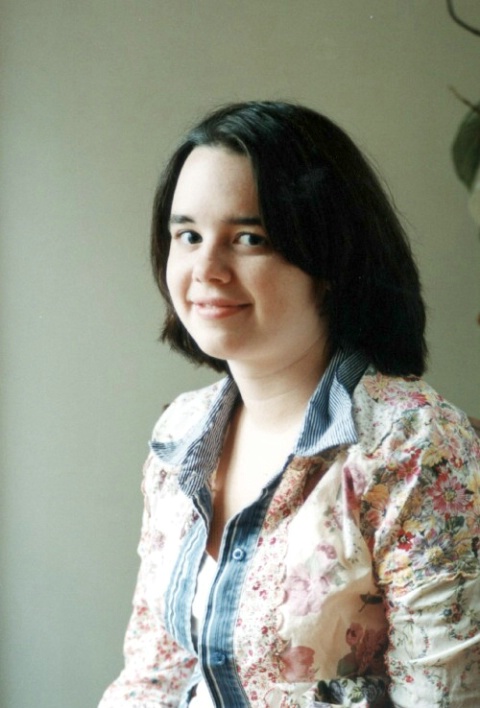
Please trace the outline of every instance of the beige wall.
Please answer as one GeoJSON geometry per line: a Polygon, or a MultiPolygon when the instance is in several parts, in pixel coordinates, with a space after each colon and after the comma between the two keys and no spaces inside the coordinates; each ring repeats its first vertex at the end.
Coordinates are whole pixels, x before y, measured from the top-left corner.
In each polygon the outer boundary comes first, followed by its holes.
{"type": "MultiPolygon", "coordinates": [[[[448,150],[465,109],[447,89],[450,84],[477,101],[480,40],[453,25],[439,0],[13,0],[0,0],[2,61],[1,268],[1,516],[2,604],[0,702],[3,708],[88,708],[95,705],[105,685],[120,670],[122,640],[137,568],[136,547],[141,514],[140,471],[150,430],[164,403],[181,390],[207,382],[212,376],[189,367],[155,342],[161,308],[149,276],[147,242],[151,197],[161,164],[180,133],[206,109],[225,101],[260,97],[298,99],[338,119],[380,165],[408,225],[421,268],[430,314],[431,369],[427,378],[449,398],[473,414],[480,415],[480,328],[474,322],[480,307],[480,244],[466,208],[466,193],[454,176],[448,150]]],[[[480,26],[480,13],[464,1],[465,16],[480,26]]]]}

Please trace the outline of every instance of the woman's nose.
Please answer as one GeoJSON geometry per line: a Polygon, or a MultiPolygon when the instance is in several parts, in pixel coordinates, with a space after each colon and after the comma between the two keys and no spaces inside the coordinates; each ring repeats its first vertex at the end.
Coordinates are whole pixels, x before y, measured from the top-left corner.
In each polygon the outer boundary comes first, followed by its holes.
{"type": "Polygon", "coordinates": [[[228,282],[231,278],[231,271],[227,256],[220,247],[209,247],[205,246],[197,250],[195,263],[193,269],[193,279],[202,282],[216,282],[223,283],[228,282]]]}

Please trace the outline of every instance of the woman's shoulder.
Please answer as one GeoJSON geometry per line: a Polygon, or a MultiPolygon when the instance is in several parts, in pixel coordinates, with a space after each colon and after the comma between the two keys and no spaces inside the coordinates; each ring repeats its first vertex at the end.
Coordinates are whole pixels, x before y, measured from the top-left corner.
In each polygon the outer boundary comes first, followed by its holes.
{"type": "Polygon", "coordinates": [[[390,407],[409,408],[420,405],[435,405],[447,403],[444,398],[423,379],[415,375],[399,376],[384,374],[378,371],[373,367],[369,367],[361,379],[356,389],[357,394],[363,394],[373,401],[390,407]]]}
{"type": "Polygon", "coordinates": [[[152,441],[160,442],[179,438],[206,418],[227,384],[228,379],[224,378],[214,383],[199,389],[184,392],[175,397],[173,401],[165,406],[153,429],[152,441]]]}
{"type": "Polygon", "coordinates": [[[423,379],[415,376],[390,376],[369,368],[354,391],[353,398],[355,419],[361,436],[365,436],[371,441],[384,439],[392,429],[403,428],[409,437],[429,437],[434,429],[441,430],[448,436],[466,435],[475,437],[466,414],[456,406],[448,401],[423,379]]]}

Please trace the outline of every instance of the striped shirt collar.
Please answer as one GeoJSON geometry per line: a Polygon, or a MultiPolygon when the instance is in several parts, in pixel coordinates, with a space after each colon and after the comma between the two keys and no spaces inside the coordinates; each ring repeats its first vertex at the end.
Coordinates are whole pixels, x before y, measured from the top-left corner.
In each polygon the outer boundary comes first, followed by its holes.
{"type": "MultiPolygon", "coordinates": [[[[361,353],[338,350],[332,358],[308,404],[300,433],[293,451],[294,456],[311,457],[331,447],[352,444],[358,440],[352,415],[352,393],[368,365],[366,358],[361,353]]],[[[169,444],[153,441],[151,445],[154,452],[165,462],[180,466],[179,483],[184,492],[190,496],[195,494],[205,485],[206,481],[215,470],[221,450],[226,430],[234,407],[239,395],[238,389],[232,377],[227,377],[220,383],[217,394],[207,414],[186,436],[169,444]]]]}

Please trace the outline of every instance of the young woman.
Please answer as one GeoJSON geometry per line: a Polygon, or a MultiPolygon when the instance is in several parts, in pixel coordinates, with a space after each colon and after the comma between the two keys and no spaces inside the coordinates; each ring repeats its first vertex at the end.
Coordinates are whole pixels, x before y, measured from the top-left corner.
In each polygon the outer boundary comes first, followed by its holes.
{"type": "Polygon", "coordinates": [[[145,509],[140,547],[141,565],[125,646],[126,668],[104,695],[100,708],[206,707],[369,706],[476,708],[480,703],[480,454],[478,441],[465,416],[422,381],[426,351],[424,336],[425,316],[417,272],[404,231],[374,173],[350,139],[328,119],[305,107],[282,103],[256,102],[228,106],[210,115],[188,134],[167,166],[154,203],[152,257],[155,277],[168,308],[162,338],[193,361],[227,374],[218,384],[181,396],[170,405],[155,428],[144,476],[145,509]]]}

